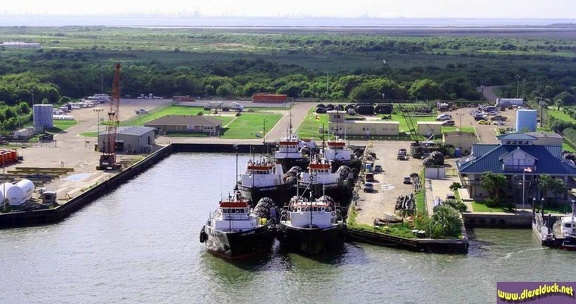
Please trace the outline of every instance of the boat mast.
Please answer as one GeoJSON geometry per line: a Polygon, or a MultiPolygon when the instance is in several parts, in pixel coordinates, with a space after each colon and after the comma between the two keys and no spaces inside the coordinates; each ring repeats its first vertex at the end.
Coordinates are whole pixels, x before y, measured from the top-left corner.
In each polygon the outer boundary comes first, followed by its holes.
{"type": "Polygon", "coordinates": [[[238,146],[236,145],[234,145],[235,154],[235,185],[234,190],[237,191],[238,189],[238,181],[239,183],[238,174],[238,146]]]}

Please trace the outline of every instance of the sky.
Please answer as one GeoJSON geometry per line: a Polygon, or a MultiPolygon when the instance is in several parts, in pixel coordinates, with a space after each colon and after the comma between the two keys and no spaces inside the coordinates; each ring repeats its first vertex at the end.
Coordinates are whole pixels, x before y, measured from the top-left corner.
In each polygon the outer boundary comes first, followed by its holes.
{"type": "Polygon", "coordinates": [[[572,0],[354,0],[350,1],[336,0],[177,0],[147,0],[17,0],[4,2],[0,8],[0,14],[81,15],[155,14],[166,15],[238,16],[277,16],[352,17],[363,16],[393,18],[401,17],[412,18],[530,18],[559,19],[576,19],[576,1],[572,0]]]}

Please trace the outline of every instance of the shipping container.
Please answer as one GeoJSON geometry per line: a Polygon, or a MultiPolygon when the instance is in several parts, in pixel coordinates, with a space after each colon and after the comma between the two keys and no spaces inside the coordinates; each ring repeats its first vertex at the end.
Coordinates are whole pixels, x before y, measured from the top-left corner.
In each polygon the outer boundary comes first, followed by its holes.
{"type": "Polygon", "coordinates": [[[279,94],[261,93],[257,93],[252,96],[252,101],[258,103],[282,103],[287,101],[287,95],[285,94],[279,94]]]}

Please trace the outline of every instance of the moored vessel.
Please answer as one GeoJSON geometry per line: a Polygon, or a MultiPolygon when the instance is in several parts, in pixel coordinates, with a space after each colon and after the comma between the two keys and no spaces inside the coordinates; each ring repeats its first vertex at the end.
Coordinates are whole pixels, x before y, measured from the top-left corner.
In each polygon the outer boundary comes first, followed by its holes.
{"type": "Polygon", "coordinates": [[[261,253],[266,252],[270,250],[274,239],[274,234],[269,223],[265,218],[261,218],[253,213],[248,200],[240,195],[240,192],[236,191],[234,195],[220,201],[219,207],[214,213],[209,216],[209,220],[202,228],[200,234],[200,242],[204,243],[209,252],[227,259],[237,259],[249,257],[261,253]]]}
{"type": "Polygon", "coordinates": [[[576,250],[576,231],[574,215],[568,216],[563,216],[558,219],[554,225],[553,229],[554,233],[554,237],[557,241],[557,246],[561,249],[572,251],[576,250]]]}
{"type": "Polygon", "coordinates": [[[333,138],[335,139],[328,140],[323,146],[320,153],[322,157],[332,163],[332,170],[336,171],[340,166],[345,165],[353,169],[360,170],[361,166],[361,160],[355,153],[351,148],[346,145],[345,141],[339,138],[333,138]]]}
{"type": "Polygon", "coordinates": [[[278,147],[274,154],[274,159],[281,164],[285,170],[294,166],[298,166],[304,170],[309,162],[310,155],[317,149],[315,142],[312,140],[305,141],[298,138],[296,134],[291,133],[278,141],[278,147]]]}
{"type": "Polygon", "coordinates": [[[341,249],[344,243],[344,233],[345,225],[339,210],[333,200],[327,196],[309,200],[301,196],[294,196],[290,201],[285,210],[282,211],[277,231],[277,237],[280,242],[281,247],[290,250],[295,250],[307,255],[315,255],[325,252],[330,252],[341,249]]]}
{"type": "Polygon", "coordinates": [[[325,159],[320,159],[316,158],[309,163],[307,170],[300,173],[300,177],[298,181],[298,190],[301,194],[305,191],[310,191],[311,196],[314,198],[318,198],[324,195],[326,195],[341,203],[343,206],[348,205],[351,198],[354,179],[354,175],[351,169],[346,166],[341,166],[336,172],[332,172],[332,164],[325,159]]]}
{"type": "Polygon", "coordinates": [[[268,197],[276,202],[285,201],[295,194],[295,190],[298,171],[296,169],[292,169],[285,173],[282,164],[265,159],[257,161],[249,160],[247,166],[245,173],[240,175],[238,183],[238,188],[244,198],[249,200],[253,207],[262,197],[268,197]]]}

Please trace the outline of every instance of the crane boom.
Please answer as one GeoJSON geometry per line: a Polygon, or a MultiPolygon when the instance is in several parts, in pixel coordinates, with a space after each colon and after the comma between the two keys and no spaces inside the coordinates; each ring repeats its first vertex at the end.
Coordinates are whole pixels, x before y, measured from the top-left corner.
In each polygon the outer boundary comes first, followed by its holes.
{"type": "Polygon", "coordinates": [[[120,74],[121,66],[118,62],[115,67],[115,71],[111,95],[110,107],[108,113],[108,120],[106,130],[106,137],[104,141],[103,153],[100,157],[100,161],[98,169],[105,170],[114,170],[119,168],[120,166],[116,161],[116,137],[119,124],[119,118],[118,114],[119,110],[120,94],[120,74]]]}

